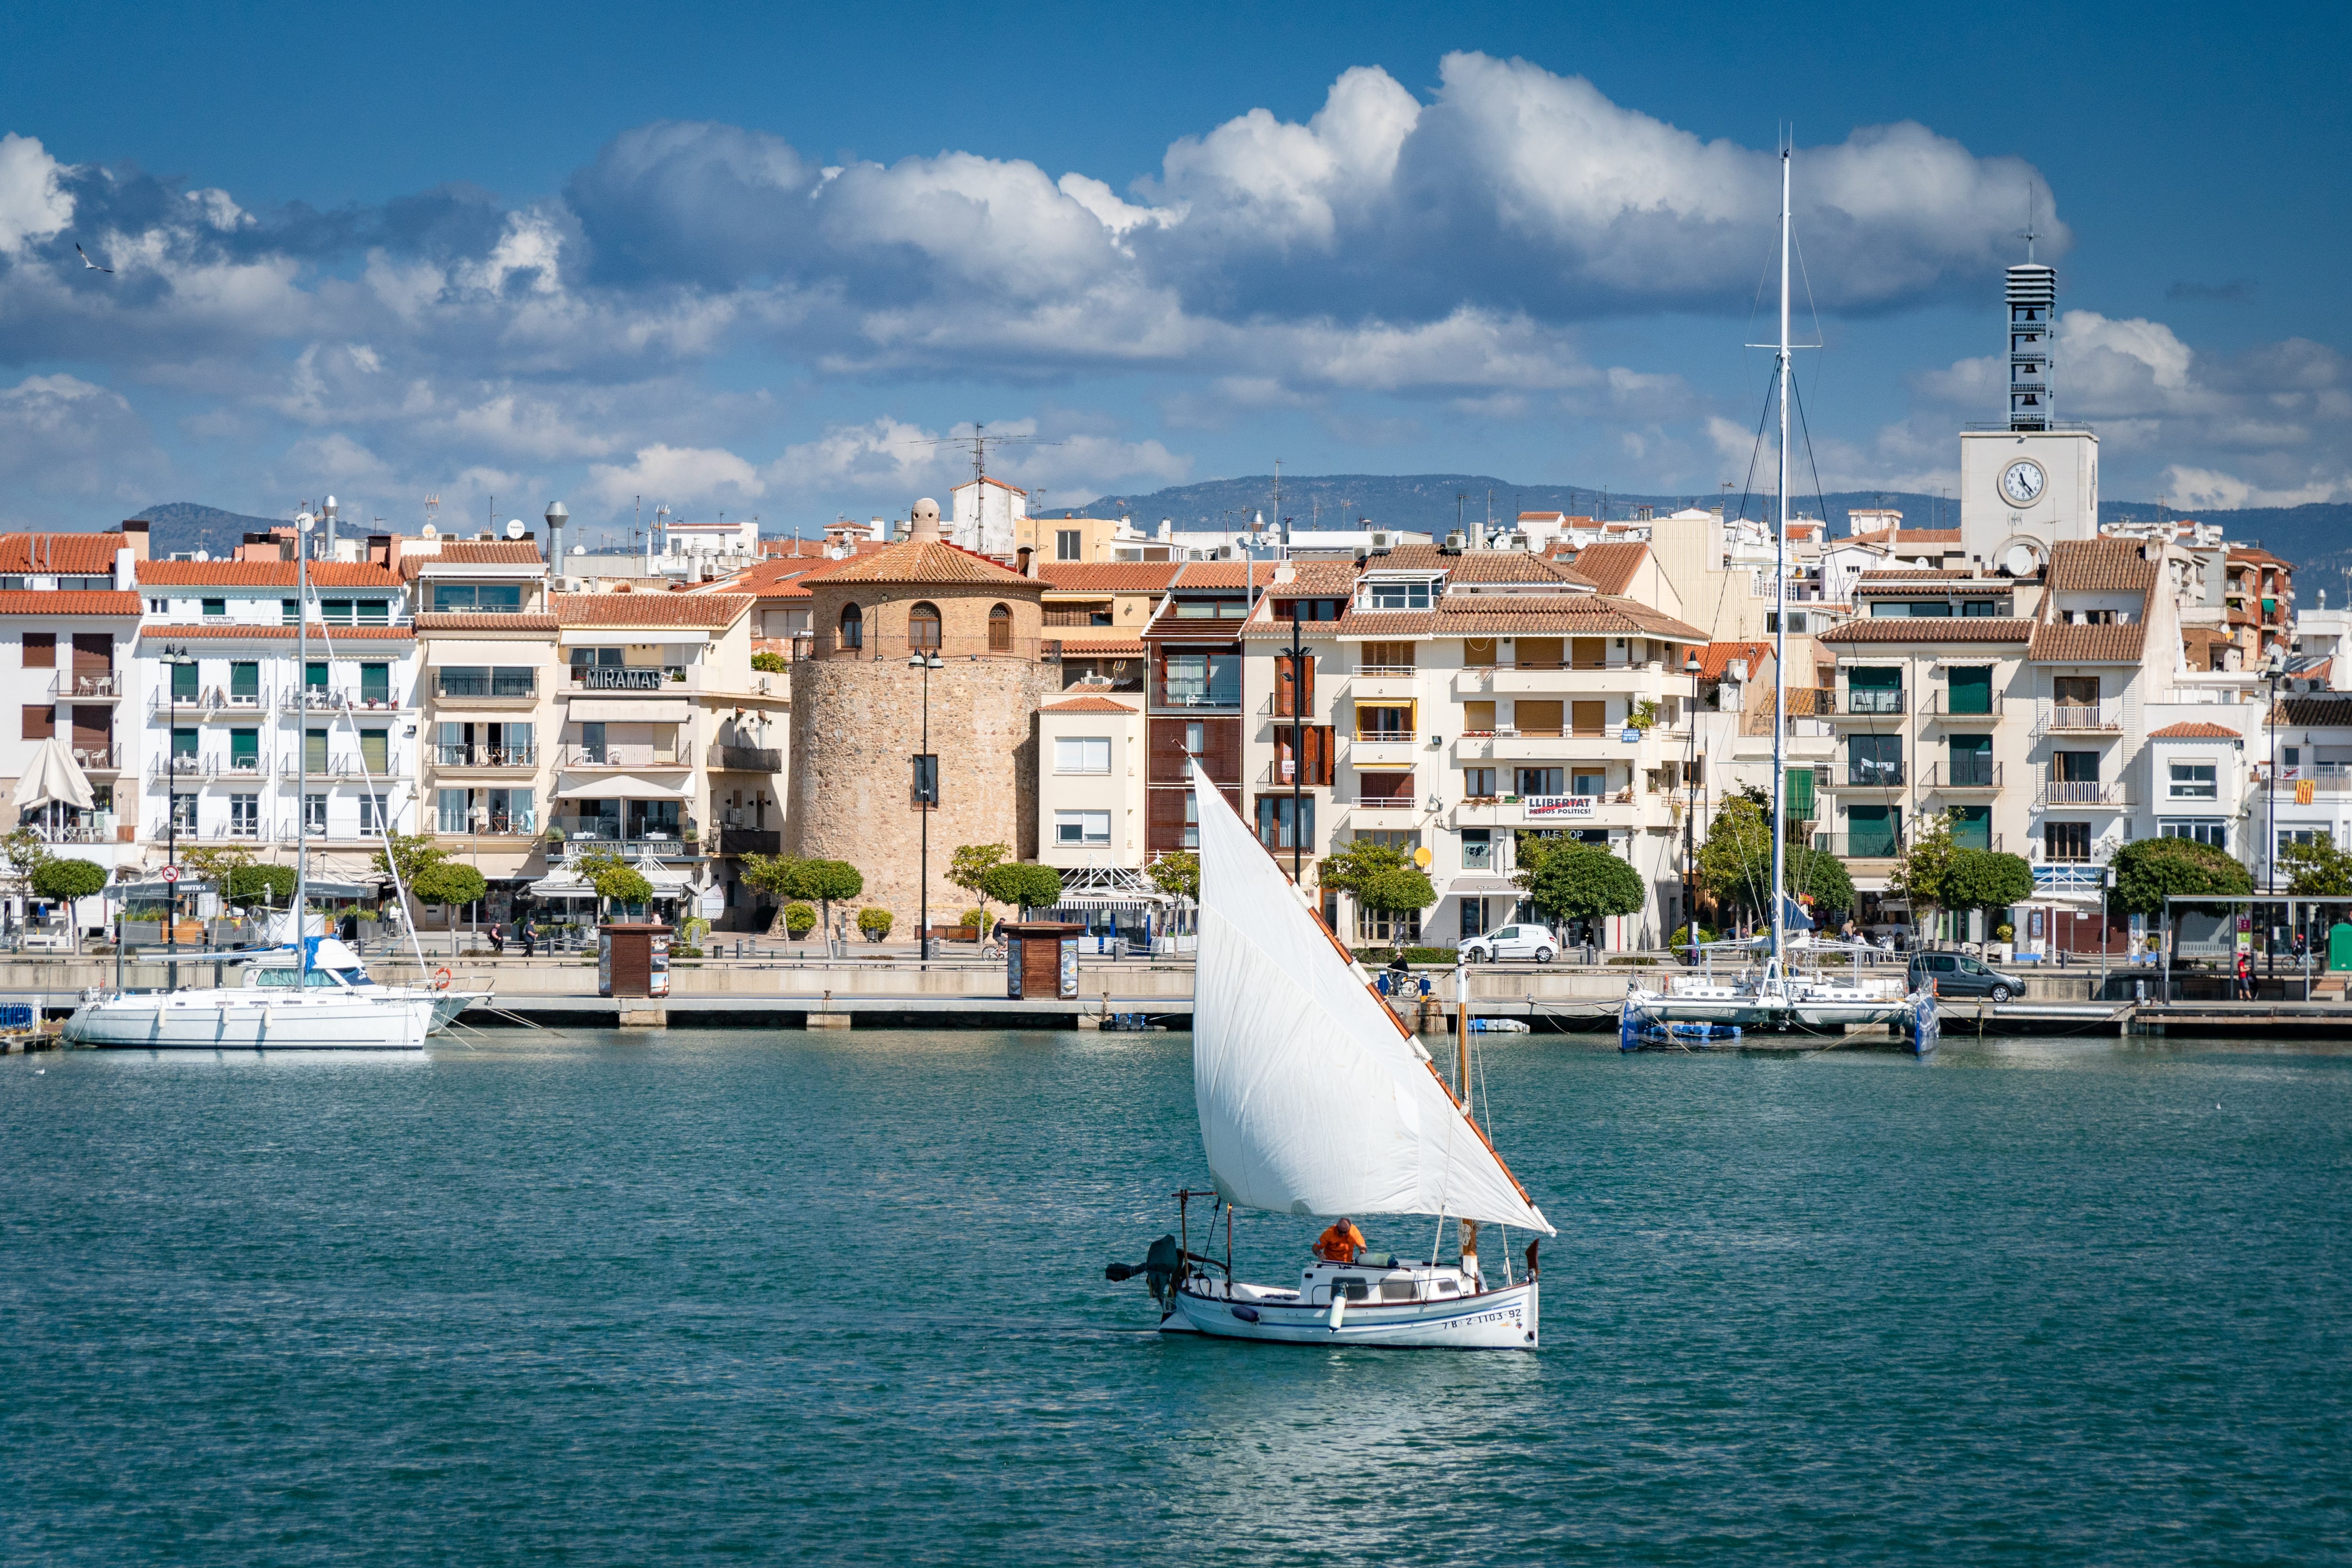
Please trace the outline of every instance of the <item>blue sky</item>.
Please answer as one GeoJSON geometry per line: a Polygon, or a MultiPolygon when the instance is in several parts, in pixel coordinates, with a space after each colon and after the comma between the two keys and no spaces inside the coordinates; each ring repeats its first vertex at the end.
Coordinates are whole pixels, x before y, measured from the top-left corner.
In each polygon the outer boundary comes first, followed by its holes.
{"type": "Polygon", "coordinates": [[[1829,488],[1949,485],[1958,421],[1998,414],[1999,281],[2032,191],[2062,274],[2059,412],[2100,425],[2109,496],[2204,507],[2352,497],[2352,369],[2347,369],[2345,26],[2322,8],[1817,6],[1794,18],[1757,7],[1065,8],[179,5],[121,10],[21,1],[0,17],[0,469],[6,521],[85,528],[167,497],[270,514],[333,489],[352,514],[414,525],[429,493],[455,516],[532,515],[555,495],[592,524],[665,502],[688,516],[753,512],[781,529],[904,507],[951,481],[954,461],[926,442],[975,420],[1059,444],[1007,451],[998,471],[1058,502],[1243,472],[1486,471],[1517,480],[1705,495],[1743,467],[1769,357],[1742,348],[1771,253],[1775,128],[1793,122],[1805,271],[1828,348],[1804,363],[1814,450],[1829,488]]]}

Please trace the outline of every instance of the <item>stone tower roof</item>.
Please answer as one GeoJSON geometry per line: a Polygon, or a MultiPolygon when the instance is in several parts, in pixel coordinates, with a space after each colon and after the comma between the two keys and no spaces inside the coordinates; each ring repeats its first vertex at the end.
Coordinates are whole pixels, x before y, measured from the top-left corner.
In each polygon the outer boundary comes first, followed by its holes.
{"type": "Polygon", "coordinates": [[[1019,590],[1041,595],[1048,584],[1039,580],[1024,576],[971,550],[943,541],[913,539],[862,555],[822,574],[823,586],[858,583],[920,585],[930,584],[984,586],[1003,591],[1019,590]]]}

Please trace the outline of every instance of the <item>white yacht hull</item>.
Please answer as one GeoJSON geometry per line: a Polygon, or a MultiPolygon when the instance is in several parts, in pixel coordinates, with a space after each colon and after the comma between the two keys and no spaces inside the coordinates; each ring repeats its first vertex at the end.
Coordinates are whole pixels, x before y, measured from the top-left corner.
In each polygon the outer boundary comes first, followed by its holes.
{"type": "Polygon", "coordinates": [[[320,991],[300,996],[258,989],[227,989],[125,994],[85,1003],[63,1025],[65,1041],[85,1047],[189,1050],[421,1050],[435,1024],[436,993],[394,998],[320,991]]]}
{"type": "Polygon", "coordinates": [[[1223,1281],[1194,1278],[1174,1293],[1174,1308],[1161,1322],[1162,1332],[1195,1332],[1215,1337],[1284,1343],[1372,1347],[1533,1350],[1538,1346],[1538,1282],[1532,1281],[1466,1296],[1412,1301],[1349,1301],[1336,1316],[1330,1304],[1310,1304],[1292,1294],[1243,1285],[1230,1294],[1223,1281]]]}

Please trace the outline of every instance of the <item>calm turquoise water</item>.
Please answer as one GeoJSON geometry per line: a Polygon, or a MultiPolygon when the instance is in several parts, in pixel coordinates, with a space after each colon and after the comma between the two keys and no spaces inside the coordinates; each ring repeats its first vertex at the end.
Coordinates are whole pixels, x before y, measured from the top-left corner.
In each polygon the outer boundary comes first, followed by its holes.
{"type": "MultiPolygon", "coordinates": [[[[1563,1233],[1545,1249],[1544,1348],[1538,1355],[1326,1352],[1160,1340],[1140,1287],[1100,1279],[1173,1221],[1166,1192],[1200,1176],[1184,1036],[669,1034],[658,1046],[537,1035],[416,1059],[166,1060],[82,1053],[0,1061],[0,1136],[11,1187],[0,1218],[0,1558],[12,1563],[667,1563],[735,1558],[869,1561],[2164,1563],[2341,1560],[2352,1537],[2347,1218],[2352,1058],[2282,1050],[1951,1041],[1939,1061],[1638,1057],[1552,1036],[1488,1048],[1501,1144],[1563,1233]]],[[[1293,1268],[1312,1226],[1244,1218],[1236,1249],[1265,1279],[1293,1268]]],[[[1423,1250],[1420,1223],[1372,1229],[1374,1244],[1423,1250]]]]}

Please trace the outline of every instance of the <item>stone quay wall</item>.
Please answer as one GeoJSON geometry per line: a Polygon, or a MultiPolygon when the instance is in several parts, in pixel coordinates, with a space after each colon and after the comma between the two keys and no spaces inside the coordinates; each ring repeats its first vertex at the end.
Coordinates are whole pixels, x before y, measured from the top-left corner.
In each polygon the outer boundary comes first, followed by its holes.
{"type": "MultiPolygon", "coordinates": [[[[923,678],[900,657],[815,659],[795,663],[783,848],[795,856],[846,860],[864,873],[866,891],[858,904],[887,907],[895,916],[894,936],[912,937],[917,923],[920,812],[913,804],[913,756],[922,748],[923,678]]],[[[929,748],[940,759],[940,807],[930,814],[929,904],[933,924],[950,924],[978,899],[947,881],[945,870],[957,845],[1003,841],[1024,861],[1037,856],[1038,706],[1060,691],[1058,665],[1024,658],[949,659],[929,676],[929,748]]]]}

